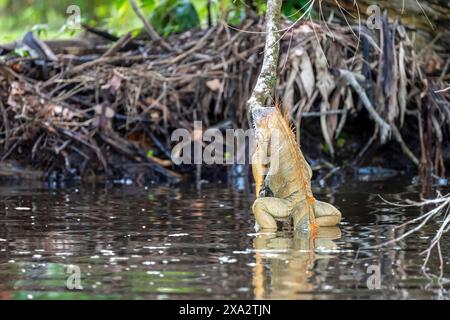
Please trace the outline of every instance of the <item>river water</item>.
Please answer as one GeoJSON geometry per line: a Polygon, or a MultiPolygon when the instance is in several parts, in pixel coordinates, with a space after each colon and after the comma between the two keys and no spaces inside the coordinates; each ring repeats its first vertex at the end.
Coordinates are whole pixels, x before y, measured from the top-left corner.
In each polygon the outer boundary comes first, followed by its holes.
{"type": "Polygon", "coordinates": [[[255,234],[251,205],[254,195],[219,184],[203,184],[200,190],[191,185],[173,186],[60,186],[52,188],[44,184],[0,184],[0,299],[436,299],[449,298],[450,244],[447,237],[442,241],[443,275],[439,278],[440,262],[437,254],[432,254],[425,273],[421,269],[424,257],[419,253],[426,249],[435,232],[436,222],[411,237],[380,249],[369,249],[365,247],[383,243],[405,232],[404,228],[392,230],[396,226],[420,214],[423,209],[394,207],[383,202],[378,195],[390,200],[419,199],[421,190],[407,179],[384,182],[348,182],[333,189],[314,189],[317,198],[332,203],[343,212],[343,221],[339,228],[322,228],[314,238],[300,235],[287,228],[274,234],[255,234]]]}

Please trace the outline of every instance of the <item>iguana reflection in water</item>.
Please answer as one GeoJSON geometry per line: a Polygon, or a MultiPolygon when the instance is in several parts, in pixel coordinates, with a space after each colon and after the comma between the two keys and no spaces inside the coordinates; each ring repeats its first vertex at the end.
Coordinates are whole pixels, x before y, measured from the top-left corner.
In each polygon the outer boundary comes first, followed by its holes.
{"type": "Polygon", "coordinates": [[[309,293],[315,289],[310,277],[317,271],[322,274],[326,270],[330,256],[325,252],[337,248],[334,240],[339,239],[341,235],[341,230],[337,227],[320,227],[315,235],[309,233],[293,232],[292,236],[281,233],[259,233],[253,241],[253,245],[255,252],[255,265],[253,268],[253,287],[255,299],[297,299],[295,298],[310,299],[314,297],[309,293]]]}

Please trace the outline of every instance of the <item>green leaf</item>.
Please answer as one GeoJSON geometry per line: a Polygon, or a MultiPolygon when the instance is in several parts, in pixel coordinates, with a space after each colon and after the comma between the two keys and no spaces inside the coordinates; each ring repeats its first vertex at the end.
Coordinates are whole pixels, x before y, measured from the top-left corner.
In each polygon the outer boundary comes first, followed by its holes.
{"type": "Polygon", "coordinates": [[[14,54],[20,57],[29,57],[30,55],[29,51],[27,49],[21,48],[17,48],[14,50],[14,54]]]}
{"type": "Polygon", "coordinates": [[[150,21],[157,32],[163,36],[167,36],[171,34],[188,30],[200,26],[200,19],[194,6],[190,1],[182,0],[163,0],[153,11],[150,17],[150,21]]]}

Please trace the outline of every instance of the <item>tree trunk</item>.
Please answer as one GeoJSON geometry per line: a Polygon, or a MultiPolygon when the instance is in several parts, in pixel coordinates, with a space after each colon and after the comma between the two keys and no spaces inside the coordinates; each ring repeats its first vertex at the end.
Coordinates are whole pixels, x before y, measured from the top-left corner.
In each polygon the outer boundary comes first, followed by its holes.
{"type": "Polygon", "coordinates": [[[281,10],[282,0],[267,0],[266,27],[266,37],[263,64],[259,75],[251,96],[247,103],[247,111],[249,114],[249,119],[251,119],[250,112],[256,107],[262,107],[271,96],[275,87],[277,76],[277,69],[279,57],[280,43],[280,34],[279,29],[281,10]]]}

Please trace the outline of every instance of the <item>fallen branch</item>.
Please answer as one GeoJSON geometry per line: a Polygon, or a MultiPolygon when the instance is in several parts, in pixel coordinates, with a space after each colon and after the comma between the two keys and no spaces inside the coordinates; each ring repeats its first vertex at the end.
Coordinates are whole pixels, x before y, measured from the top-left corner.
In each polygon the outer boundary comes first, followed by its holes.
{"type": "Polygon", "coordinates": [[[406,156],[407,155],[410,158],[413,163],[417,166],[419,165],[419,161],[418,159],[407,146],[402,137],[396,125],[392,123],[391,122],[391,126],[392,132],[394,137],[400,145],[402,150],[406,156]]]}
{"type": "Polygon", "coordinates": [[[127,33],[119,39],[110,49],[103,54],[101,58],[104,58],[112,56],[118,52],[120,50],[127,45],[132,38],[131,33],[127,33]]]}
{"type": "Polygon", "coordinates": [[[359,96],[364,106],[371,116],[374,121],[380,126],[380,138],[382,145],[386,142],[389,136],[391,131],[391,127],[376,111],[369,99],[365,91],[358,82],[354,73],[350,71],[341,69],[337,69],[338,73],[353,89],[359,96]]]}
{"type": "Polygon", "coordinates": [[[440,241],[444,233],[448,231],[450,227],[450,194],[443,196],[439,193],[435,199],[426,199],[420,202],[406,200],[405,203],[394,203],[387,201],[382,198],[387,204],[400,207],[421,207],[433,205],[437,206],[416,218],[410,220],[394,228],[397,229],[402,228],[411,224],[418,223],[416,226],[396,238],[378,245],[368,247],[365,249],[374,249],[383,247],[397,242],[415,233],[424,227],[429,221],[441,216],[445,217],[431,242],[429,247],[420,254],[426,254],[422,269],[424,272],[433,248],[437,247],[441,263],[440,268],[442,273],[443,268],[442,257],[440,247],[440,241]]]}

